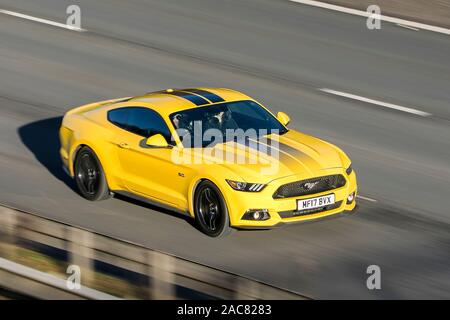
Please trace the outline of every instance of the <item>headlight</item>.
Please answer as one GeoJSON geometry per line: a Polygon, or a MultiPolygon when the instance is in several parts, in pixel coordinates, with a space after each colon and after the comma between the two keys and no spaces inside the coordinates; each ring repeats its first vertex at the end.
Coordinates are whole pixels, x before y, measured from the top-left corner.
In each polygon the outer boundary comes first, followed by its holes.
{"type": "Polygon", "coordinates": [[[227,183],[235,190],[239,191],[254,192],[259,192],[263,190],[266,185],[265,184],[251,183],[242,182],[230,180],[226,179],[227,183]]]}
{"type": "Polygon", "coordinates": [[[350,175],[353,171],[352,165],[350,163],[350,165],[346,170],[347,175],[350,175]]]}

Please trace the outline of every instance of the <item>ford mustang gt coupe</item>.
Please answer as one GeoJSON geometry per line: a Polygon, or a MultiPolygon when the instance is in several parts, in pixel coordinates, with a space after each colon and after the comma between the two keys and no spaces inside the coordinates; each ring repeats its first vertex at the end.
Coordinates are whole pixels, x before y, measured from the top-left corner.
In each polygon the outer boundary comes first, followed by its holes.
{"type": "Polygon", "coordinates": [[[192,89],[169,89],[138,96],[97,102],[72,109],[65,114],[60,130],[60,153],[65,171],[75,179],[80,195],[91,201],[107,199],[116,193],[122,194],[169,208],[193,218],[201,231],[212,237],[224,236],[234,229],[248,228],[263,229],[322,218],[355,209],[357,188],[356,175],[346,154],[336,146],[306,134],[287,128],[290,118],[281,111],[276,116],[258,102],[243,93],[223,88],[196,88],[192,89]]]}

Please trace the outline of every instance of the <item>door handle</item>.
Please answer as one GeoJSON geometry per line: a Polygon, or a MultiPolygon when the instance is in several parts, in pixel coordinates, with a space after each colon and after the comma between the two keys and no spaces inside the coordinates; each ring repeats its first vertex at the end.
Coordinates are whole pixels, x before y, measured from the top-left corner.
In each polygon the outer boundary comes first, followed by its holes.
{"type": "Polygon", "coordinates": [[[130,148],[129,147],[129,145],[127,143],[123,142],[119,143],[116,144],[121,148],[126,149],[130,148]]]}

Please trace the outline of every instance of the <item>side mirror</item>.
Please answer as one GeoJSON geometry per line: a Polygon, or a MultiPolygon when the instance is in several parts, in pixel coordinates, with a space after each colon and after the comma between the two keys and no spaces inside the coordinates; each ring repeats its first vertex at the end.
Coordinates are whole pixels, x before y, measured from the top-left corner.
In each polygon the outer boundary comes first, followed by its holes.
{"type": "Polygon", "coordinates": [[[286,113],[282,112],[278,112],[277,115],[277,119],[285,126],[287,126],[289,124],[290,120],[289,116],[286,113]]]}
{"type": "Polygon", "coordinates": [[[165,148],[170,147],[165,138],[160,134],[155,134],[146,139],[146,144],[147,146],[155,148],[165,148]]]}

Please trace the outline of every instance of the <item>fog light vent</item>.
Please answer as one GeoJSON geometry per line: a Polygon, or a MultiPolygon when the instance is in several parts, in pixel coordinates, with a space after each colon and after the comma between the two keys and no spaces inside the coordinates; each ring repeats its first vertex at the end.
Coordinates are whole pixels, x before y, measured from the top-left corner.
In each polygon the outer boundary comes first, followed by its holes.
{"type": "Polygon", "coordinates": [[[270,214],[269,214],[267,209],[251,209],[246,211],[242,218],[244,220],[262,221],[270,219],[270,214]]]}
{"type": "Polygon", "coordinates": [[[347,204],[350,204],[354,201],[355,197],[355,192],[352,192],[352,193],[348,195],[347,200],[347,204]]]}

